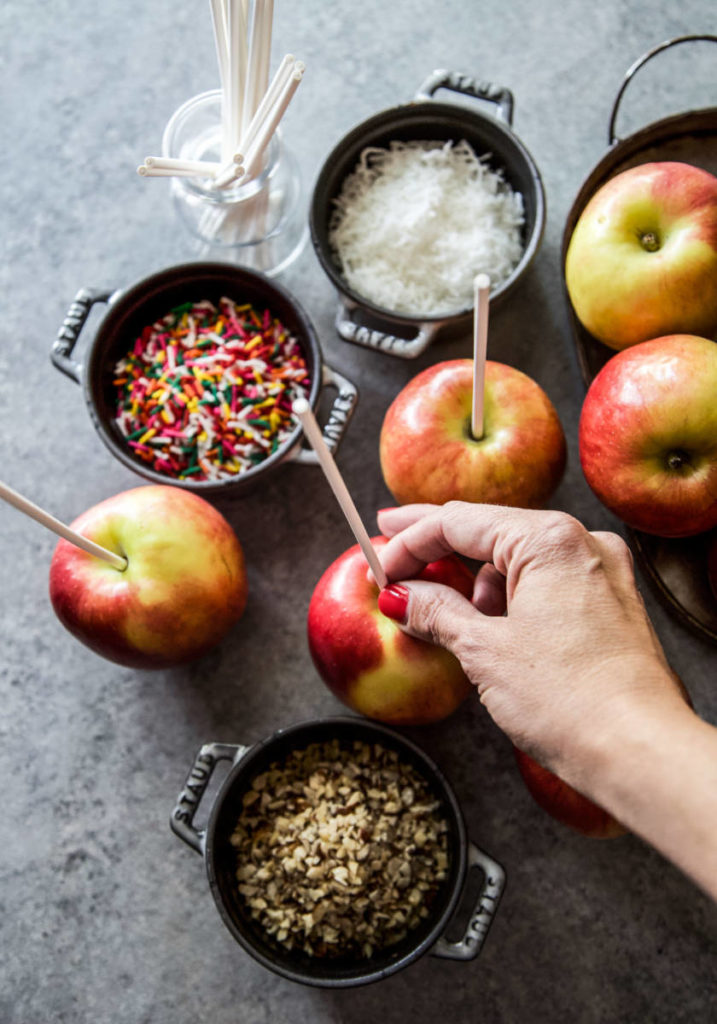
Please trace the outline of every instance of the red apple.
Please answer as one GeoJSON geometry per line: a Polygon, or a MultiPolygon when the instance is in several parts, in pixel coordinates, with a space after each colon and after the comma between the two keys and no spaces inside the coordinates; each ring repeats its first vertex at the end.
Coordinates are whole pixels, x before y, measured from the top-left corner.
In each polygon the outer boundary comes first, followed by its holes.
{"type": "Polygon", "coordinates": [[[247,583],[242,549],[230,524],[210,503],[191,493],[171,486],[145,486],[123,492],[90,508],[72,523],[72,529],[128,559],[125,571],[120,571],[63,539],[57,545],[51,563],[49,585],[52,605],[61,622],[77,638],[100,655],[124,665],[143,668],[161,668],[185,662],[209,651],[241,616],[246,605],[247,583]]]}
{"type": "MultiPolygon", "coordinates": [[[[361,548],[357,545],[349,549],[327,568],[314,589],[308,612],[308,637],[310,652],[320,676],[337,697],[353,709],[371,718],[396,725],[415,725],[437,721],[451,714],[473,689],[456,658],[444,649],[405,634],[397,624],[379,611],[377,601],[379,589],[367,579],[367,564],[361,548]]],[[[452,586],[468,598],[472,597],[473,577],[467,567],[454,556],[429,564],[419,577],[452,586]]],[[[371,541],[377,549],[387,542],[384,537],[376,537],[371,541]]]]}
{"type": "Polygon", "coordinates": [[[674,335],[641,343],[612,357],[594,379],[584,400],[579,427],[580,457],[586,480],[599,499],[629,526],[664,537],[690,536],[717,526],[717,343],[691,335],[674,335]]]}
{"type": "Polygon", "coordinates": [[[478,440],[471,435],[473,361],[467,358],[434,364],[414,377],[396,397],[385,415],[380,437],[380,460],[385,483],[399,503],[424,502],[442,504],[451,499],[531,508],[542,507],[563,476],[566,458],[565,438],[555,408],[539,385],[525,374],[504,364],[487,360],[485,370],[484,409],[484,435],[478,440]]]}
{"type": "Polygon", "coordinates": [[[533,798],[540,807],[558,821],[587,836],[594,838],[612,838],[625,834],[626,829],[607,812],[550,771],[542,766],[529,755],[515,747],[513,747],[519,771],[528,790],[533,798]]]}
{"type": "Polygon", "coordinates": [[[717,329],[717,177],[702,169],[681,162],[646,163],[617,174],[593,195],[580,215],[566,251],[565,282],[576,315],[589,332],[610,347],[618,350],[652,338],[679,332],[711,336],[717,329]]]}

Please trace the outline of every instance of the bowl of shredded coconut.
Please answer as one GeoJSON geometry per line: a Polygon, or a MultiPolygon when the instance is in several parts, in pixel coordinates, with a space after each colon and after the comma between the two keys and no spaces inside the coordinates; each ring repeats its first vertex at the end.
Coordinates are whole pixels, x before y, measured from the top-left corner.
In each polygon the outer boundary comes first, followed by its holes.
{"type": "Polygon", "coordinates": [[[490,276],[492,304],[509,294],[530,265],[542,240],[545,218],[545,197],[541,178],[534,161],[512,129],[513,97],[509,90],[453,72],[435,70],[410,103],[379,112],[349,131],[326,158],[315,185],[310,213],[311,239],[320,262],[339,293],[338,332],[343,339],[412,359],[425,350],[440,330],[472,314],[475,276],[481,272],[490,276]],[[495,113],[457,103],[438,102],[431,97],[441,87],[491,103],[495,113]]]}

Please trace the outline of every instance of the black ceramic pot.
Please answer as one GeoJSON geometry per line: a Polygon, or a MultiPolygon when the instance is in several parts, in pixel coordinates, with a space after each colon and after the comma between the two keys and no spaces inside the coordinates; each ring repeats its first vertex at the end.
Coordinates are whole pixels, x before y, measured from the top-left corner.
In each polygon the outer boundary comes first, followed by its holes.
{"type": "Polygon", "coordinates": [[[491,303],[496,304],[511,292],[532,262],[541,242],[545,223],[545,196],[541,176],[530,154],[512,130],[513,97],[509,90],[455,72],[437,70],[430,75],[411,102],[379,112],[355,127],[337,144],[326,159],[315,184],[310,210],[310,226],[312,241],[320,263],[338,291],[341,300],[336,319],[337,332],[345,340],[405,358],[413,358],[421,354],[443,329],[461,326],[473,312],[472,305],[449,316],[411,317],[377,306],[349,287],[342,275],[328,240],[329,225],[335,199],[340,193],[344,180],[356,167],[361,153],[367,146],[386,147],[392,141],[467,140],[479,157],[488,154],[491,167],[502,172],[507,183],[523,196],[525,222],[523,228],[523,255],[509,278],[491,290],[491,303]],[[463,105],[436,102],[431,97],[441,87],[494,104],[497,110],[495,117],[463,105]]]}
{"type": "Polygon", "coordinates": [[[265,967],[292,981],[323,987],[350,987],[377,981],[398,971],[428,952],[445,958],[467,960],[478,955],[495,912],[505,881],[504,869],[467,839],[463,818],[454,793],[436,765],[416,745],[391,730],[359,718],[331,718],[303,723],[278,731],[263,741],[251,747],[212,743],[201,747],[169,821],[174,832],[204,857],[210,888],[223,922],[240,945],[265,967]],[[449,825],[449,874],[438,893],[430,916],[400,943],[382,952],[376,952],[369,960],[316,958],[295,950],[290,951],[276,943],[253,921],[241,903],[236,883],[237,855],[229,840],[242,810],[241,800],[252,778],[275,761],[282,761],[291,750],[335,738],[348,742],[359,740],[397,750],[402,760],[414,767],[427,780],[449,825]],[[483,876],[465,933],[459,941],[449,942],[444,935],[462,898],[471,869],[478,869],[483,876]],[[223,759],[233,763],[213,802],[205,829],[197,830],[192,822],[216,766],[223,759]]]}
{"type": "Polygon", "coordinates": [[[317,465],[318,461],[314,452],[301,446],[302,432],[298,424],[282,445],[262,463],[230,479],[217,481],[178,480],[150,468],[131,451],[114,422],[115,390],[112,381],[117,360],[128,351],[141,330],[183,302],[207,299],[216,304],[223,295],[271,310],[298,340],[306,358],[311,384],[309,402],[316,411],[322,387],[329,386],[337,392],[323,435],[330,450],[335,451],[352,416],[357,399],[357,390],[351,382],[323,362],[318,340],[312,324],[298,302],[284,289],[260,273],[228,264],[205,262],[173,266],[143,279],[127,289],[112,292],[83,289],[78,293],[59,331],[51,352],[52,363],[62,372],[81,385],[92,421],[103,442],[121,463],[154,483],[175,485],[202,495],[239,496],[252,489],[285,461],[294,461],[317,465]],[[88,348],[84,364],[71,357],[94,303],[107,303],[108,310],[88,348]]]}

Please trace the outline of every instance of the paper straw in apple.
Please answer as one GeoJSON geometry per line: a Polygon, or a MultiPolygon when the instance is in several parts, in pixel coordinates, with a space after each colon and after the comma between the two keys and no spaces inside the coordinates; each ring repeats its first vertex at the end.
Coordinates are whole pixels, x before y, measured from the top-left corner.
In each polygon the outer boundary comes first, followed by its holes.
{"type": "Polygon", "coordinates": [[[0,498],[63,538],[90,554],[107,562],[120,571],[124,571],[127,567],[127,559],[99,545],[78,533],[5,484],[0,481],[0,498]]]}
{"type": "Polygon", "coordinates": [[[371,543],[370,538],[332,455],[325,442],[307,399],[296,399],[292,406],[292,410],[299,420],[306,436],[317,456],[328,482],[371,569],[378,585],[382,589],[388,584],[388,578],[371,543]]]}
{"type": "Polygon", "coordinates": [[[473,382],[471,432],[474,440],[480,440],[484,433],[484,402],[485,368],[487,349],[487,339],[489,308],[490,278],[486,273],[476,275],[474,283],[473,382]]]}

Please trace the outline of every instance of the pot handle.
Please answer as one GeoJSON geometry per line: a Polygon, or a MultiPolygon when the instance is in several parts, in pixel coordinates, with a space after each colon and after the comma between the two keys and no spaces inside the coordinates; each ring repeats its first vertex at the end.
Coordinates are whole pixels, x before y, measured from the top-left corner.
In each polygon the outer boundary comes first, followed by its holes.
{"type": "MultiPolygon", "coordinates": [[[[330,366],[322,364],[322,385],[335,389],[337,393],[331,408],[328,420],[322,431],[323,439],[332,454],[335,454],[352,417],[358,400],[358,390],[352,382],[330,366]]],[[[309,465],[319,465],[318,457],[313,449],[298,447],[288,456],[288,460],[309,465]]]]}
{"type": "Polygon", "coordinates": [[[483,873],[484,879],[464,935],[461,939],[455,942],[450,942],[444,937],[439,938],[430,951],[431,955],[454,960],[472,960],[479,954],[496,911],[505,883],[505,871],[499,864],[469,841],[466,882],[474,866],[480,868],[483,873]]]}
{"type": "Polygon", "coordinates": [[[633,63],[626,73],[621,86],[615,98],[612,108],[608,131],[608,142],[611,147],[621,140],[615,135],[615,126],[622,97],[629,83],[636,72],[651,59],[661,52],[684,42],[705,41],[717,43],[717,36],[709,34],[690,34],[666,40],[645,53],[633,63]]]}
{"type": "Polygon", "coordinates": [[[432,72],[422,84],[414,97],[414,101],[429,100],[439,88],[445,88],[462,94],[494,103],[498,106],[497,119],[512,125],[514,102],[513,93],[508,89],[486,81],[480,81],[471,76],[443,69],[437,69],[432,72]]]}
{"type": "Polygon", "coordinates": [[[69,309],[54,341],[51,352],[51,361],[56,368],[77,383],[81,383],[82,364],[70,358],[76,344],[93,305],[99,302],[109,302],[114,293],[104,290],[97,290],[82,288],[77,293],[69,309]]]}
{"type": "Polygon", "coordinates": [[[366,327],[355,322],[351,316],[352,310],[357,307],[340,302],[335,321],[336,330],[342,340],[398,357],[406,359],[417,358],[428,348],[444,321],[418,323],[418,333],[412,338],[406,339],[366,327]]]}
{"type": "Polygon", "coordinates": [[[202,854],[204,850],[205,829],[197,830],[193,824],[193,820],[217,764],[222,760],[228,760],[235,763],[241,759],[251,747],[218,743],[210,743],[202,746],[197,755],[170,818],[170,826],[173,832],[197,852],[202,854]]]}

